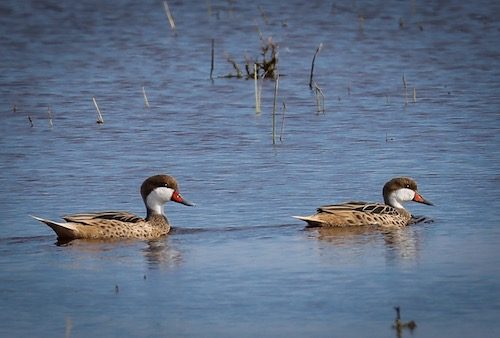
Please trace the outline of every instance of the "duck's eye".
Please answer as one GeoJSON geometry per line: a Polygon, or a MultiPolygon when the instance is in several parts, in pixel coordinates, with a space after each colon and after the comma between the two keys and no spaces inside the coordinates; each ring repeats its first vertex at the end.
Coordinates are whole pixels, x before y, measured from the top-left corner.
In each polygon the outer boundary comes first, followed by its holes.
{"type": "Polygon", "coordinates": [[[410,188],[410,185],[408,184],[406,184],[406,188],[410,188]]]}

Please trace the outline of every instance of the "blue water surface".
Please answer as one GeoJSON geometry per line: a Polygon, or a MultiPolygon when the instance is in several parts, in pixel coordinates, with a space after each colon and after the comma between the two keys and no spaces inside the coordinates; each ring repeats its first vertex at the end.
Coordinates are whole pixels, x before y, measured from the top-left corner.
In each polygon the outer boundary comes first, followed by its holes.
{"type": "Polygon", "coordinates": [[[395,316],[394,306],[400,306],[403,321],[415,320],[416,330],[398,332],[401,337],[496,337],[500,335],[500,214],[497,203],[500,197],[500,5],[494,1],[473,2],[359,1],[354,2],[168,1],[177,29],[171,30],[162,1],[2,1],[0,14],[0,336],[131,337],[398,337],[392,326],[395,316]],[[198,205],[194,208],[168,204],[165,210],[176,229],[166,238],[154,241],[89,242],[75,241],[58,247],[54,232],[28,215],[57,219],[68,213],[114,209],[145,215],[138,187],[147,176],[166,172],[178,178],[182,195],[198,205]],[[381,188],[388,179],[403,175],[417,179],[420,192],[436,206],[407,205],[411,212],[434,220],[391,232],[370,229],[308,230],[291,215],[311,215],[319,205],[350,200],[382,201],[381,188]],[[270,37],[279,47],[279,88],[275,145],[272,140],[273,80],[262,80],[262,113],[255,113],[254,81],[225,77],[236,72],[226,58],[233,58],[243,70],[245,58],[261,58],[261,45],[270,37]],[[314,79],[325,96],[325,113],[317,113],[316,95],[308,88],[312,56],[321,42],[323,46],[315,61],[314,79]],[[97,125],[93,96],[101,109],[105,123],[97,125]],[[214,43],[214,80],[210,81],[211,39],[214,43]],[[143,89],[150,105],[145,107],[143,89]]]}

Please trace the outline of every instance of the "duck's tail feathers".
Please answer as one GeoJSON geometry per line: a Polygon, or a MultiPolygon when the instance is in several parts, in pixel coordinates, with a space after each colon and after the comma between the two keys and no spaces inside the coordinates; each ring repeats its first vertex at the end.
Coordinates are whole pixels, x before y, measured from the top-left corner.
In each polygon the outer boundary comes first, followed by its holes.
{"type": "Polygon", "coordinates": [[[314,215],[312,216],[291,216],[294,218],[307,222],[307,227],[321,227],[326,225],[328,223],[323,220],[319,219],[314,215]]]}
{"type": "Polygon", "coordinates": [[[30,215],[34,219],[46,224],[47,225],[52,228],[55,233],[57,234],[58,238],[63,239],[73,239],[78,237],[77,234],[76,230],[72,225],[71,223],[60,223],[46,219],[41,218],[36,216],[30,215]]]}

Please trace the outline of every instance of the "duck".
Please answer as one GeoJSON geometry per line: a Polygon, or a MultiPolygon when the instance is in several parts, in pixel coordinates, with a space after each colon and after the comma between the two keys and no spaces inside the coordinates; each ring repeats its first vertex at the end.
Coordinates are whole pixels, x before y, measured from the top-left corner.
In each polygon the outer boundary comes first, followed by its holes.
{"type": "Polygon", "coordinates": [[[139,239],[155,239],[163,236],[169,233],[171,226],[164,212],[164,204],[171,201],[188,206],[194,206],[194,204],[183,198],[179,192],[179,185],[174,177],[164,174],[160,174],[149,177],[141,184],[140,191],[147,213],[145,218],[140,217],[126,211],[106,211],[86,213],[79,213],[66,215],[62,217],[66,222],[58,222],[34,216],[33,218],[49,226],[56,234],[59,240],[88,239],[97,239],[99,240],[132,238],[139,239]]]}
{"type": "Polygon", "coordinates": [[[325,205],[318,208],[316,214],[308,216],[291,216],[297,219],[307,222],[307,227],[341,227],[366,226],[397,227],[403,227],[412,223],[412,215],[404,208],[403,204],[408,201],[412,201],[428,205],[434,204],[427,200],[418,192],[416,181],[409,177],[396,177],[388,181],[383,188],[383,192],[384,204],[354,201],[338,204],[325,205]]]}

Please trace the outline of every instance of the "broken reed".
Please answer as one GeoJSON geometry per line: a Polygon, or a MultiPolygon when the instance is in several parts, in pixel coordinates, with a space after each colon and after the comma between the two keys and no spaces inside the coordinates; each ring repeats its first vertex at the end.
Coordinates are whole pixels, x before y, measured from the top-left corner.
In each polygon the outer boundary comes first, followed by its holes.
{"type": "Polygon", "coordinates": [[[322,48],[323,47],[323,43],[320,43],[320,44],[317,48],[313,57],[311,66],[310,77],[309,86],[312,91],[313,88],[313,75],[315,63],[315,60],[318,54],[322,48]]]}
{"type": "MultiPolygon", "coordinates": [[[[310,78],[309,85],[310,89],[314,91],[315,93],[317,109],[317,113],[325,113],[324,96],[323,92],[322,90],[314,79],[313,80],[314,75],[314,71],[315,61],[317,56],[321,50],[323,46],[323,43],[320,43],[315,52],[312,61],[311,65],[310,78]]],[[[348,90],[350,91],[350,87],[348,90]]]]}
{"type": "Polygon", "coordinates": [[[143,85],[142,90],[142,91],[144,99],[144,105],[147,109],[148,108],[150,107],[149,102],[149,101],[146,94],[145,88],[143,85]]]}
{"type": "Polygon", "coordinates": [[[256,114],[260,114],[261,112],[261,93],[262,87],[259,83],[257,72],[257,64],[254,64],[254,77],[255,97],[255,104],[256,114]]]}
{"type": "Polygon", "coordinates": [[[176,29],[175,22],[173,18],[172,14],[169,8],[167,1],[164,1],[163,3],[165,12],[172,30],[173,30],[174,34],[176,34],[176,29]]]}
{"type": "Polygon", "coordinates": [[[103,117],[99,108],[96,101],[95,97],[93,97],[93,102],[98,114],[98,117],[96,121],[97,124],[103,124],[104,122],[103,117]]]}

